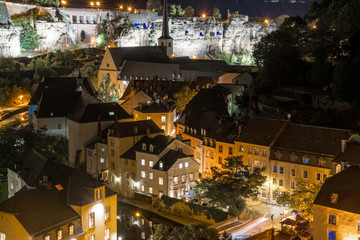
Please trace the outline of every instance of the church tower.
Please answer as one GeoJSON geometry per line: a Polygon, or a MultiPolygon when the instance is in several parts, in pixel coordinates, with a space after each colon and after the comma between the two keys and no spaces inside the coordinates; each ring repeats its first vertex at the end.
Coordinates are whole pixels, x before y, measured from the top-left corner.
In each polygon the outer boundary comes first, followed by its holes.
{"type": "Polygon", "coordinates": [[[158,45],[164,47],[165,50],[167,55],[170,57],[174,56],[173,55],[173,40],[169,35],[168,15],[168,9],[167,0],[164,0],[163,5],[163,20],[162,31],[162,35],[158,40],[158,45]]]}

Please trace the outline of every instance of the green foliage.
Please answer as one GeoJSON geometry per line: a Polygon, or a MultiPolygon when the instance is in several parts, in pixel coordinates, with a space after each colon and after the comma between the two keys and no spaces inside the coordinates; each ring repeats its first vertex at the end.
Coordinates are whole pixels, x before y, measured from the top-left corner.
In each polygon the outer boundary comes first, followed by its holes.
{"type": "Polygon", "coordinates": [[[292,209],[298,211],[303,214],[306,219],[313,220],[313,203],[317,195],[321,188],[322,183],[315,184],[302,179],[297,183],[296,188],[293,193],[285,192],[281,192],[278,190],[276,190],[277,199],[277,203],[280,204],[290,206],[288,207],[292,209]]]}
{"type": "Polygon", "coordinates": [[[68,143],[66,138],[61,136],[47,135],[44,130],[40,130],[35,132],[31,125],[21,127],[17,126],[7,129],[0,134],[0,171],[4,171],[6,167],[12,163],[23,154],[33,148],[43,155],[48,158],[54,158],[58,161],[62,163],[66,163],[68,158],[68,143]]]}
{"type": "Polygon", "coordinates": [[[249,116],[250,108],[250,97],[248,93],[246,92],[243,93],[243,94],[235,96],[234,103],[238,108],[240,114],[239,116],[241,120],[247,120],[249,116]]]}
{"type": "Polygon", "coordinates": [[[232,240],[232,235],[231,234],[226,232],[227,231],[224,231],[221,237],[222,237],[222,240],[232,240]]]}
{"type": "Polygon", "coordinates": [[[248,50],[244,50],[238,57],[237,61],[242,63],[240,64],[243,65],[251,66],[255,65],[255,60],[254,60],[252,52],[248,50]]]}
{"type": "Polygon", "coordinates": [[[147,3],[146,7],[147,9],[148,10],[156,12],[161,13],[162,9],[162,6],[160,0],[148,0],[147,3]]]}
{"type": "Polygon", "coordinates": [[[175,4],[172,4],[170,7],[170,12],[169,10],[170,15],[175,16],[176,16],[177,12],[177,9],[175,4]]]}
{"type": "Polygon", "coordinates": [[[107,46],[109,44],[109,40],[108,36],[104,33],[103,33],[99,35],[98,35],[96,40],[97,44],[97,46],[102,48],[107,46]]]}
{"type": "Polygon", "coordinates": [[[20,38],[20,43],[21,47],[25,50],[31,51],[39,47],[41,41],[39,35],[38,35],[36,30],[30,25],[25,25],[21,31],[20,38]]]}
{"type": "Polygon", "coordinates": [[[194,8],[190,6],[187,6],[184,10],[184,16],[187,17],[193,17],[195,12],[194,8]]]}
{"type": "Polygon", "coordinates": [[[99,99],[104,102],[118,102],[120,97],[118,92],[114,83],[111,83],[111,80],[109,76],[103,76],[96,88],[97,91],[99,95],[98,96],[99,99]]]}
{"type": "Polygon", "coordinates": [[[35,0],[36,3],[42,6],[51,6],[58,7],[60,5],[59,0],[35,0]]]}
{"type": "Polygon", "coordinates": [[[221,16],[222,17],[220,12],[218,8],[214,8],[213,11],[212,17],[216,19],[217,20],[221,20],[221,16]]]}
{"type": "Polygon", "coordinates": [[[169,227],[160,225],[155,225],[155,230],[153,239],[156,240],[168,240],[172,239],[181,240],[215,240],[219,239],[219,235],[217,231],[213,228],[209,228],[203,223],[192,223],[188,225],[190,226],[179,227],[175,227],[172,231],[169,227]]]}
{"type": "Polygon", "coordinates": [[[215,167],[211,169],[212,173],[211,177],[204,178],[201,182],[197,182],[197,186],[195,188],[205,189],[205,196],[213,200],[211,202],[217,204],[224,208],[229,207],[229,213],[235,216],[239,216],[244,208],[245,206],[245,199],[251,197],[257,197],[257,189],[266,181],[266,177],[262,175],[264,169],[255,167],[251,170],[247,165],[244,165],[242,156],[233,156],[225,159],[222,169],[215,167]]]}
{"type": "Polygon", "coordinates": [[[170,6],[170,15],[177,16],[184,16],[185,12],[186,11],[182,9],[181,5],[176,5],[174,4],[170,6]]]}
{"type": "Polygon", "coordinates": [[[195,90],[187,86],[184,86],[179,92],[175,93],[174,92],[175,104],[178,112],[184,111],[187,104],[188,104],[197,93],[195,90]]]}

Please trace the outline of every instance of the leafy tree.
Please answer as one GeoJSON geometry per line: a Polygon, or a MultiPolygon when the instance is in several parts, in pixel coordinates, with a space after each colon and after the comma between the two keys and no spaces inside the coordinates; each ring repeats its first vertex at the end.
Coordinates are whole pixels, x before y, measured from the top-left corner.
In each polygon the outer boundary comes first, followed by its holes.
{"type": "Polygon", "coordinates": [[[222,235],[222,240],[232,240],[232,235],[231,234],[226,232],[225,230],[222,235]]]}
{"type": "Polygon", "coordinates": [[[281,192],[278,190],[276,190],[277,199],[277,203],[280,204],[289,206],[290,208],[298,211],[303,214],[306,219],[312,220],[313,216],[312,217],[313,207],[313,203],[317,195],[321,188],[322,183],[317,184],[306,181],[302,179],[297,183],[296,189],[292,193],[286,192],[281,192]]]}
{"type": "Polygon", "coordinates": [[[162,6],[160,0],[148,0],[147,3],[146,7],[148,10],[156,12],[161,13],[162,9],[162,6]]]}
{"type": "Polygon", "coordinates": [[[58,7],[60,5],[59,0],[35,0],[35,2],[42,6],[51,6],[58,7]]]}
{"type": "Polygon", "coordinates": [[[213,15],[211,16],[217,20],[221,20],[221,16],[222,17],[220,12],[218,8],[214,8],[213,11],[213,15]]]}
{"type": "Polygon", "coordinates": [[[184,86],[179,92],[175,93],[174,92],[175,104],[178,112],[184,111],[186,106],[197,93],[195,90],[187,86],[184,86]]]}
{"type": "Polygon", "coordinates": [[[37,33],[36,29],[29,25],[25,25],[21,31],[20,38],[20,44],[22,48],[26,50],[31,51],[39,47],[41,41],[39,36],[37,33]]]}
{"type": "Polygon", "coordinates": [[[109,38],[108,37],[105,33],[100,33],[102,34],[98,35],[96,40],[97,44],[98,47],[102,48],[107,46],[109,42],[109,38]]]}
{"type": "Polygon", "coordinates": [[[111,80],[109,76],[103,76],[98,85],[97,86],[98,97],[101,101],[106,102],[118,102],[120,97],[118,92],[114,83],[111,83],[111,80]]]}
{"type": "Polygon", "coordinates": [[[195,240],[215,240],[219,239],[219,235],[217,231],[213,228],[209,228],[203,223],[192,223],[188,225],[190,226],[179,227],[175,227],[172,231],[169,227],[160,225],[156,225],[153,239],[156,240],[168,240],[172,239],[181,240],[186,240],[190,239],[195,240]]]}
{"type": "Polygon", "coordinates": [[[51,59],[51,63],[54,65],[52,66],[73,66],[74,63],[73,60],[75,57],[75,56],[74,52],[67,50],[63,51],[59,50],[56,50],[50,54],[52,55],[51,59]]]}
{"type": "Polygon", "coordinates": [[[238,61],[240,61],[242,65],[246,65],[251,66],[255,64],[255,60],[254,60],[252,52],[248,50],[244,50],[238,57],[238,61]]]}
{"type": "Polygon", "coordinates": [[[237,106],[239,111],[239,115],[240,119],[245,120],[247,120],[249,116],[250,106],[250,97],[248,93],[246,92],[244,92],[244,93],[238,96],[235,96],[234,102],[236,106],[237,106]]]}
{"type": "Polygon", "coordinates": [[[194,8],[190,6],[187,6],[184,10],[184,16],[187,17],[193,17],[195,12],[194,8]]]}
{"type": "Polygon", "coordinates": [[[170,7],[170,12],[169,10],[170,15],[176,16],[177,12],[177,8],[175,4],[172,4],[170,7]]]}
{"type": "Polygon", "coordinates": [[[177,16],[184,16],[185,12],[186,11],[182,9],[181,5],[178,5],[176,6],[177,16]]]}
{"type": "Polygon", "coordinates": [[[240,215],[245,206],[245,199],[249,197],[257,197],[257,189],[266,181],[266,177],[261,174],[265,169],[256,167],[251,170],[247,165],[244,165],[242,156],[233,156],[225,159],[222,169],[215,167],[211,168],[212,176],[201,180],[201,182],[197,182],[196,188],[206,189],[205,193],[208,198],[212,199],[212,203],[218,204],[222,207],[229,207],[229,213],[236,216],[240,215]]]}
{"type": "Polygon", "coordinates": [[[16,126],[9,128],[4,131],[0,133],[0,170],[4,171],[4,169],[12,163],[23,154],[33,148],[43,155],[48,158],[54,158],[58,161],[62,163],[66,163],[68,156],[68,143],[66,138],[61,136],[47,135],[44,130],[39,130],[35,132],[31,125],[23,126],[22,127],[16,126]]]}

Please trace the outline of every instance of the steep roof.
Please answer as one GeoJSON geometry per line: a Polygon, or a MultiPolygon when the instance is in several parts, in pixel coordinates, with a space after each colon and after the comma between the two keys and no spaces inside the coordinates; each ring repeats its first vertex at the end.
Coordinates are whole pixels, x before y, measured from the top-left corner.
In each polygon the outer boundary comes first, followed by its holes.
{"type": "Polygon", "coordinates": [[[75,220],[80,219],[80,217],[71,207],[64,204],[66,197],[65,189],[60,191],[54,188],[49,190],[43,187],[39,188],[34,190],[17,193],[11,198],[0,203],[0,211],[15,215],[15,216],[21,224],[30,235],[37,236],[45,233],[51,229],[55,229],[70,223],[75,220]]]}
{"type": "Polygon", "coordinates": [[[135,110],[142,113],[167,113],[173,110],[175,106],[173,104],[169,103],[162,103],[152,102],[149,104],[144,104],[134,109],[135,110]]]}
{"type": "Polygon", "coordinates": [[[174,141],[174,139],[168,136],[161,135],[157,135],[156,137],[150,138],[146,136],[145,136],[136,144],[121,156],[121,158],[124,158],[136,160],[136,152],[141,152],[159,155],[170,143],[174,141]],[[144,142],[146,145],[146,150],[143,150],[142,146],[143,146],[144,142]],[[150,144],[153,145],[153,151],[150,151],[150,144]]]}
{"type": "Polygon", "coordinates": [[[357,214],[360,214],[360,167],[356,166],[350,166],[337,174],[327,179],[326,180],[314,201],[314,204],[341,210],[357,214]],[[331,199],[333,195],[333,201],[336,197],[337,193],[337,201],[332,202],[331,199]]]}
{"type": "Polygon", "coordinates": [[[182,151],[178,151],[170,149],[164,156],[163,156],[157,161],[153,168],[154,169],[163,171],[167,171],[175,164],[178,159],[189,157],[189,156],[184,154],[182,151]],[[163,167],[161,169],[160,166],[160,162],[163,163],[163,167]]]}
{"type": "Polygon", "coordinates": [[[242,142],[247,143],[264,146],[270,146],[277,136],[282,128],[284,127],[287,121],[270,119],[266,118],[261,118],[255,117],[250,120],[248,124],[241,129],[240,136],[235,140],[238,142],[242,142]]]}
{"type": "Polygon", "coordinates": [[[359,159],[360,153],[360,143],[356,142],[352,142],[354,143],[348,143],[346,144],[346,148],[344,152],[340,152],[334,159],[333,162],[339,163],[344,162],[348,162],[349,165],[359,165],[360,163],[360,157],[359,159]]]}
{"type": "Polygon", "coordinates": [[[311,153],[314,153],[330,155],[336,155],[340,151],[341,147],[341,140],[348,140],[352,133],[348,130],[306,125],[296,124],[290,123],[279,136],[273,146],[275,148],[294,150],[311,153]]]}
{"type": "Polygon", "coordinates": [[[11,21],[10,15],[9,15],[7,7],[5,2],[1,2],[0,5],[0,24],[9,24],[11,21]]]}
{"type": "Polygon", "coordinates": [[[113,60],[116,67],[119,68],[123,63],[123,61],[130,61],[147,62],[151,62],[166,63],[170,62],[170,58],[167,56],[162,47],[150,46],[143,46],[141,47],[124,47],[108,48],[107,50],[110,54],[113,60]]]}
{"type": "Polygon", "coordinates": [[[113,125],[109,128],[110,132],[109,135],[110,136],[121,138],[133,136],[136,136],[147,135],[147,132],[152,134],[153,133],[163,133],[163,129],[162,131],[152,120],[140,120],[142,121],[121,122],[119,122],[113,125]]]}
{"type": "Polygon", "coordinates": [[[76,116],[71,117],[70,119],[80,123],[97,122],[98,120],[105,121],[113,121],[116,119],[122,119],[131,118],[131,116],[117,103],[90,103],[92,104],[88,104],[82,113],[76,116]]]}

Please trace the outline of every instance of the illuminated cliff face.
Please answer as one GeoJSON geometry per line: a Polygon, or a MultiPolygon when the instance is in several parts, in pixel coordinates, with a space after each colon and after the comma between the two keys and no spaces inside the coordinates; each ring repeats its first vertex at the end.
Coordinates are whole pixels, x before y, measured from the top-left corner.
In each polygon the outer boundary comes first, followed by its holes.
{"type": "MultiPolygon", "coordinates": [[[[196,55],[202,57],[204,54],[209,52],[213,54],[223,52],[230,54],[235,53],[240,53],[245,50],[252,51],[254,44],[258,42],[264,35],[276,29],[273,25],[266,27],[260,24],[248,21],[248,17],[241,15],[233,15],[228,24],[219,22],[212,19],[192,18],[173,18],[169,19],[170,34],[174,41],[174,52],[175,56],[192,56],[196,55]]],[[[156,20],[152,23],[138,23],[131,29],[117,37],[116,43],[121,47],[157,45],[157,40],[161,35],[161,28],[162,24],[161,20],[156,20]]]]}

